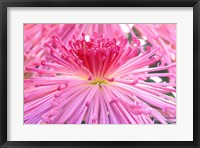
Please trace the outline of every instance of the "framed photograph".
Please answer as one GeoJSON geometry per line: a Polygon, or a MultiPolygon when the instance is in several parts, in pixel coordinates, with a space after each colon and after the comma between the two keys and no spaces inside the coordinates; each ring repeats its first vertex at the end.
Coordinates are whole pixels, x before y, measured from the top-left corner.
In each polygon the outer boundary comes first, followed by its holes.
{"type": "Polygon", "coordinates": [[[1,37],[0,41],[1,81],[0,139],[2,148],[17,147],[101,147],[179,147],[200,147],[199,126],[200,106],[199,99],[199,68],[200,2],[196,0],[165,0],[161,1],[155,0],[131,0],[104,1],[58,0],[26,0],[3,0],[0,4],[1,12],[0,19],[1,37]]]}

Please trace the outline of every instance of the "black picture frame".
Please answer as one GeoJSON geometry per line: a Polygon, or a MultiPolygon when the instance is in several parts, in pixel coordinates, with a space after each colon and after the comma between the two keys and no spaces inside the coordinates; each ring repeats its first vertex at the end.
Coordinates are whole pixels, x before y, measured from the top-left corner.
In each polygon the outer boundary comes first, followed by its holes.
{"type": "Polygon", "coordinates": [[[185,148],[200,147],[200,127],[199,129],[200,121],[200,103],[199,86],[200,82],[199,78],[200,70],[199,66],[200,66],[200,7],[200,0],[95,0],[97,1],[91,0],[1,0],[0,3],[0,66],[0,106],[0,146],[3,148],[39,147],[100,147],[143,147],[141,148],[150,147],[166,147],[174,148],[183,147],[185,148]],[[61,142],[55,141],[7,141],[7,8],[9,7],[193,7],[193,71],[193,141],[114,141],[59,141],[61,142]]]}

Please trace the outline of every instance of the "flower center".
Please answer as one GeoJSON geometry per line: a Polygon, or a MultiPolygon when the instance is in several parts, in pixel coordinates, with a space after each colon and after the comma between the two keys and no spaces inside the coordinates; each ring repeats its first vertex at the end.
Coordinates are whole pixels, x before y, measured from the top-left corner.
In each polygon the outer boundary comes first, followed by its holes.
{"type": "Polygon", "coordinates": [[[91,84],[96,85],[97,83],[100,87],[101,85],[102,84],[107,84],[107,81],[106,80],[97,78],[97,79],[91,81],[91,84]]]}

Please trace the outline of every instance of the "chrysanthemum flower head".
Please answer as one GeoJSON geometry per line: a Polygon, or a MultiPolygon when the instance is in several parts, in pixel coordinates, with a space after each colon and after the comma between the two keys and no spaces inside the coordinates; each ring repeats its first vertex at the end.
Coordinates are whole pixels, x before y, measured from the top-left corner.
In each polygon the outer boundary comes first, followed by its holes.
{"type": "Polygon", "coordinates": [[[118,38],[107,37],[102,34],[93,33],[88,34],[83,33],[81,38],[74,35],[68,43],[64,43],[55,35],[48,41],[44,45],[44,50],[49,53],[51,60],[43,60],[33,63],[33,65],[25,67],[26,71],[31,71],[35,73],[33,77],[25,80],[24,84],[25,88],[24,103],[24,123],[69,124],[79,124],[83,123],[90,124],[149,124],[160,123],[164,124],[176,122],[176,98],[167,94],[176,92],[176,76],[168,71],[176,66],[176,63],[167,64],[163,58],[164,52],[160,48],[148,46],[144,47],[140,45],[140,41],[134,37],[130,44],[126,37],[122,36],[118,38]],[[149,82],[149,77],[166,77],[174,80],[169,82],[149,82]]]}

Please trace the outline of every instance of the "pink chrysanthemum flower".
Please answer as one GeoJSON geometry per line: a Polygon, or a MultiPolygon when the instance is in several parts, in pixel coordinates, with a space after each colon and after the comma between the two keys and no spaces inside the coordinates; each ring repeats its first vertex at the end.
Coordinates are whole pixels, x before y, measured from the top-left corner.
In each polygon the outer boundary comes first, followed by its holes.
{"type": "Polygon", "coordinates": [[[168,71],[172,68],[176,67],[176,63],[167,64],[163,58],[165,52],[159,48],[146,46],[144,50],[139,41],[135,37],[129,45],[127,37],[115,38],[110,38],[94,33],[89,36],[84,34],[78,38],[74,35],[68,44],[64,44],[57,36],[53,36],[49,41],[45,43],[45,52],[48,52],[51,58],[51,62],[43,60],[36,62],[31,66],[25,67],[26,70],[36,73],[32,78],[24,80],[24,123],[29,124],[79,124],[83,123],[90,124],[152,124],[159,123],[164,124],[171,123],[175,123],[176,119],[176,98],[167,94],[176,92],[176,76],[168,71]],[[173,79],[173,81],[167,82],[148,82],[149,77],[167,77],[173,79]]]}

